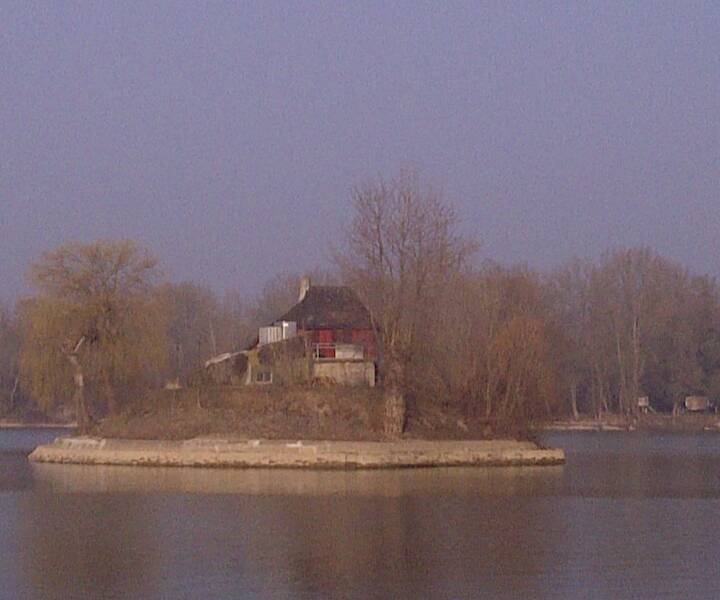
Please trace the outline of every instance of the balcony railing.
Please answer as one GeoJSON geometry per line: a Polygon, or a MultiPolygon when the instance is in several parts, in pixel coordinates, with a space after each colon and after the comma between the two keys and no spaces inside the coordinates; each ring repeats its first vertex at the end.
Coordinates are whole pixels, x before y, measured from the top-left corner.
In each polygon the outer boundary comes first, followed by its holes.
{"type": "Polygon", "coordinates": [[[334,343],[317,343],[313,345],[313,358],[318,361],[327,360],[360,360],[364,359],[364,349],[362,345],[358,344],[334,343]]]}

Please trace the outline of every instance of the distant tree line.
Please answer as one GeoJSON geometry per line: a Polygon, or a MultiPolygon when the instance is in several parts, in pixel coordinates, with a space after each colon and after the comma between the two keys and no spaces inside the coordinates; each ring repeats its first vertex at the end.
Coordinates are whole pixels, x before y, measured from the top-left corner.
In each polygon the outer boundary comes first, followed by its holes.
{"type": "Polygon", "coordinates": [[[375,317],[381,336],[381,368],[390,403],[416,404],[454,409],[467,416],[502,425],[522,424],[553,415],[637,414],[639,397],[647,397],[657,411],[671,411],[688,394],[720,399],[720,290],[712,277],[692,274],[680,265],[645,247],[609,250],[597,260],[573,260],[547,273],[523,267],[476,261],[477,242],[461,235],[458,217],[436,192],[421,187],[413,177],[403,176],[391,182],[377,181],[353,192],[354,217],[349,227],[347,247],[338,260],[343,278],[360,291],[375,317]]]}
{"type": "MultiPolygon", "coordinates": [[[[655,410],[670,411],[686,394],[720,398],[720,290],[712,277],[695,274],[646,247],[612,250],[596,260],[574,260],[549,272],[479,261],[477,241],[461,233],[461,224],[451,205],[413,176],[404,174],[394,180],[376,180],[352,191],[352,216],[333,272],[313,271],[314,281],[351,284],[368,306],[378,335],[380,385],[385,389],[388,433],[401,433],[407,415],[427,410],[456,414],[501,428],[559,415],[636,414],[639,396],[648,396],[655,410]]],[[[171,383],[190,386],[208,358],[217,354],[242,350],[253,340],[259,326],[269,323],[295,303],[300,272],[277,275],[253,298],[234,290],[221,296],[193,282],[171,283],[161,279],[156,259],[145,248],[131,241],[99,241],[90,243],[68,243],[42,255],[29,269],[35,292],[12,307],[0,307],[0,416],[30,405],[50,411],[66,405],[85,428],[91,419],[120,411],[141,390],[171,383]]]]}

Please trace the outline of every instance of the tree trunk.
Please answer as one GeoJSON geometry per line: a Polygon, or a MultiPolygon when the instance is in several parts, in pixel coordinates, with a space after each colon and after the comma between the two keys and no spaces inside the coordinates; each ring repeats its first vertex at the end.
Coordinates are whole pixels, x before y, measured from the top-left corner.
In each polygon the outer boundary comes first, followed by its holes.
{"type": "Polygon", "coordinates": [[[87,433],[89,419],[88,418],[84,394],[84,379],[81,366],[75,354],[70,354],[69,359],[73,367],[74,373],[73,375],[75,386],[73,397],[73,401],[75,408],[76,417],[79,433],[83,434],[87,433]]]}
{"type": "Polygon", "coordinates": [[[403,391],[403,370],[402,366],[398,360],[389,360],[385,381],[385,389],[384,400],[385,404],[384,425],[384,431],[387,437],[400,437],[404,432],[406,420],[406,402],[403,391]]]}
{"type": "Polygon", "coordinates": [[[640,395],[640,383],[642,366],[641,361],[641,344],[639,319],[636,317],[633,322],[632,338],[633,354],[633,371],[632,386],[633,386],[630,410],[632,415],[637,415],[638,399],[640,395]]]}
{"type": "Polygon", "coordinates": [[[73,398],[73,402],[75,407],[76,419],[79,432],[81,434],[87,433],[89,421],[84,393],[84,379],[82,367],[78,358],[79,351],[85,340],[84,335],[78,342],[73,350],[67,354],[68,359],[73,367],[73,376],[75,387],[73,398]]]}
{"type": "Polygon", "coordinates": [[[217,356],[217,346],[215,332],[213,324],[212,317],[209,317],[209,330],[212,350],[213,356],[217,356]]]}
{"type": "Polygon", "coordinates": [[[406,418],[406,403],[403,394],[396,389],[386,391],[385,396],[385,404],[384,427],[385,435],[389,437],[401,437],[404,431],[406,418]]]}
{"type": "Polygon", "coordinates": [[[489,419],[492,413],[492,402],[490,380],[490,374],[489,369],[486,372],[486,382],[484,395],[485,401],[485,418],[489,419]]]}
{"type": "Polygon", "coordinates": [[[620,335],[616,331],[616,347],[618,364],[619,376],[618,410],[622,415],[626,414],[627,387],[626,368],[623,354],[621,350],[620,335]]]}
{"type": "Polygon", "coordinates": [[[577,421],[579,418],[579,413],[577,405],[577,382],[573,381],[571,385],[570,393],[571,401],[571,406],[573,414],[573,419],[577,421]]]}
{"type": "Polygon", "coordinates": [[[19,384],[19,379],[20,377],[18,373],[15,378],[13,387],[9,398],[8,407],[8,412],[12,412],[15,407],[15,400],[19,384]]]}
{"type": "Polygon", "coordinates": [[[115,390],[110,377],[108,373],[105,371],[102,378],[103,380],[103,385],[105,392],[105,397],[107,414],[113,415],[118,413],[118,408],[115,390]]]}

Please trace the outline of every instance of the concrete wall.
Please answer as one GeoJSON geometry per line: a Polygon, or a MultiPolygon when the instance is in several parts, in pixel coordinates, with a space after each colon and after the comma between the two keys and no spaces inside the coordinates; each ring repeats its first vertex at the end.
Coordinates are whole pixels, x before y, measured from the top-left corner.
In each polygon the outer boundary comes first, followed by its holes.
{"type": "Polygon", "coordinates": [[[339,361],[317,361],[313,363],[313,378],[326,378],[331,379],[336,383],[340,385],[362,385],[372,387],[375,385],[375,364],[371,361],[339,361]]]}
{"type": "Polygon", "coordinates": [[[150,466],[217,467],[262,467],[338,469],[452,466],[512,466],[555,465],[564,463],[564,452],[560,449],[542,449],[533,443],[508,440],[476,441],[427,441],[365,442],[299,441],[290,443],[274,440],[234,440],[212,437],[181,441],[147,441],[88,438],[59,438],[53,443],[37,447],[29,457],[32,462],[150,466]]]}

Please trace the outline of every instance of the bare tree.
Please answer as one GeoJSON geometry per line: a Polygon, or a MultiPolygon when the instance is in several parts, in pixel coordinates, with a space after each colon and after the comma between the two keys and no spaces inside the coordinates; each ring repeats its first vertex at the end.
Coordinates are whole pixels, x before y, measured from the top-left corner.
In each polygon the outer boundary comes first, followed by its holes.
{"type": "MultiPolygon", "coordinates": [[[[558,269],[545,279],[545,287],[552,326],[556,333],[555,342],[556,351],[554,356],[560,374],[561,386],[561,393],[567,401],[574,419],[579,419],[581,401],[590,402],[592,379],[593,350],[598,347],[592,338],[591,319],[590,284],[591,265],[587,261],[573,260],[558,269]]],[[[599,406],[594,404],[594,412],[599,412],[599,406]]]]}
{"type": "Polygon", "coordinates": [[[629,248],[606,253],[598,262],[575,262],[560,269],[547,279],[547,292],[554,328],[559,332],[557,360],[565,390],[569,392],[572,406],[573,396],[577,395],[577,404],[596,414],[611,411],[633,416],[637,412],[638,396],[649,396],[655,407],[669,409],[687,394],[712,394],[716,387],[720,350],[720,301],[717,285],[708,277],[693,277],[681,266],[646,248],[629,248]]]}
{"type": "Polygon", "coordinates": [[[386,391],[386,432],[392,435],[400,434],[404,427],[407,393],[410,388],[409,372],[418,349],[418,331],[435,312],[438,294],[462,267],[477,246],[459,234],[459,221],[455,212],[436,192],[420,186],[414,175],[405,174],[389,182],[381,179],[353,189],[351,201],[353,216],[349,226],[347,248],[336,258],[345,280],[358,291],[367,304],[379,335],[379,357],[380,377],[386,391]]]}
{"type": "Polygon", "coordinates": [[[232,343],[233,327],[228,323],[223,310],[219,302],[211,290],[189,282],[175,284],[167,283],[159,287],[158,294],[167,315],[168,331],[168,354],[169,358],[168,375],[171,379],[175,378],[186,383],[193,372],[198,370],[209,357],[218,354],[218,348],[229,349],[232,343]]]}
{"type": "Polygon", "coordinates": [[[482,419],[491,430],[502,431],[522,429],[533,419],[543,417],[556,410],[556,390],[555,337],[547,314],[541,279],[527,268],[506,268],[487,263],[482,269],[468,269],[459,273],[440,299],[436,317],[430,320],[422,331],[423,339],[419,352],[420,368],[415,370],[415,381],[419,383],[418,393],[430,398],[442,399],[445,407],[458,407],[467,418],[482,419]]]}

